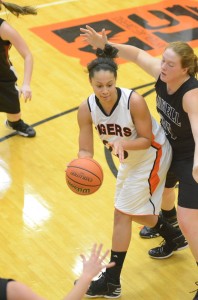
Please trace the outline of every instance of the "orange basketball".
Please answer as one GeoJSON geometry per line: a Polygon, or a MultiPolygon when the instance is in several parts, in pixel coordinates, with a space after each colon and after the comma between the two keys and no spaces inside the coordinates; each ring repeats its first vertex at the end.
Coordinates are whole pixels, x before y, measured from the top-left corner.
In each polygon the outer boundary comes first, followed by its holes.
{"type": "Polygon", "coordinates": [[[102,184],[103,180],[103,171],[99,163],[93,159],[91,158],[78,158],[73,160],[68,164],[65,173],[66,171],[66,182],[69,188],[75,193],[81,195],[88,195],[92,194],[98,190],[102,184]]]}

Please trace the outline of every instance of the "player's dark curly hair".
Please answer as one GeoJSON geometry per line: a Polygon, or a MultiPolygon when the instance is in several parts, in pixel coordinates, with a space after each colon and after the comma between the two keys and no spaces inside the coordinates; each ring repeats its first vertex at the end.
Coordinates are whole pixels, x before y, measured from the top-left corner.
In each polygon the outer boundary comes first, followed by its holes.
{"type": "Polygon", "coordinates": [[[94,75],[94,73],[99,71],[102,70],[109,71],[113,73],[116,79],[117,77],[117,71],[118,67],[114,59],[115,58],[117,57],[118,49],[108,44],[106,44],[104,49],[103,50],[98,48],[96,51],[96,54],[97,58],[92,61],[87,65],[87,69],[89,74],[89,79],[91,79],[94,75]]]}
{"type": "Polygon", "coordinates": [[[20,6],[16,4],[2,1],[3,0],[0,0],[0,9],[1,11],[3,5],[6,9],[17,17],[19,17],[21,15],[36,15],[37,13],[37,9],[35,7],[31,6],[20,6]]]}

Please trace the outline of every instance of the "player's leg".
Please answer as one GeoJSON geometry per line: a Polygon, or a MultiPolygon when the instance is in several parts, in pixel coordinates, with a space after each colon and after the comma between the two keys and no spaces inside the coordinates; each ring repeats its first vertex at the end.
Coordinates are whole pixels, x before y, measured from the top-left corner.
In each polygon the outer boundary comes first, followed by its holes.
{"type": "MultiPolygon", "coordinates": [[[[187,240],[191,251],[193,255],[196,262],[198,268],[198,208],[196,209],[191,209],[178,206],[178,219],[180,227],[187,240]]],[[[193,299],[196,300],[198,299],[198,289],[193,299]]]]}
{"type": "Polygon", "coordinates": [[[188,245],[179,227],[175,227],[168,222],[160,215],[159,216],[157,220],[155,218],[155,222],[154,224],[154,219],[148,219],[148,217],[143,219],[143,217],[133,217],[133,220],[138,223],[146,225],[155,230],[161,235],[164,239],[163,243],[160,243],[160,246],[150,250],[149,255],[154,258],[162,259],[167,258],[173,255],[174,251],[179,250],[181,250],[187,247],[188,245]]]}
{"type": "Polygon", "coordinates": [[[19,95],[17,87],[14,81],[6,84],[0,84],[0,110],[1,112],[5,112],[7,114],[7,118],[5,122],[6,127],[10,129],[15,130],[17,134],[18,134],[25,137],[33,137],[36,135],[36,131],[33,128],[33,127],[25,123],[21,118],[20,106],[19,95]]]}
{"type": "MultiPolygon", "coordinates": [[[[192,176],[193,161],[193,157],[182,161],[175,161],[172,165],[172,170],[179,181],[178,192],[178,217],[179,225],[181,226],[182,232],[189,243],[191,243],[190,247],[193,254],[197,262],[198,254],[198,244],[197,246],[198,238],[197,234],[198,230],[198,183],[196,183],[192,176]]],[[[149,251],[153,258],[158,258],[159,250],[160,246],[149,251]]]]}
{"type": "Polygon", "coordinates": [[[20,117],[20,113],[18,114],[7,114],[7,119],[5,122],[6,127],[8,128],[16,131],[18,135],[20,135],[26,137],[34,137],[36,134],[36,132],[33,127],[24,122],[20,117]]]}
{"type": "Polygon", "coordinates": [[[121,289],[120,276],[130,242],[131,238],[131,224],[132,220],[136,222],[141,224],[145,224],[149,226],[155,226],[159,231],[166,241],[167,245],[173,249],[175,249],[184,237],[183,236],[178,228],[175,228],[161,218],[156,215],[135,216],[131,216],[123,213],[115,209],[114,220],[114,224],[112,242],[112,247],[110,261],[116,263],[114,267],[110,268],[103,272],[97,280],[91,282],[91,285],[86,293],[87,297],[96,297],[115,298],[119,298],[121,295],[121,289]]]}
{"type": "Polygon", "coordinates": [[[114,214],[114,223],[112,241],[112,247],[110,261],[117,263],[112,269],[110,273],[108,269],[100,275],[100,276],[97,280],[92,282],[86,294],[89,297],[97,297],[95,296],[101,297],[105,296],[107,298],[119,298],[121,295],[121,291],[120,276],[127,251],[130,243],[131,237],[131,227],[132,217],[128,215],[122,213],[115,209],[114,214]]]}
{"type": "Polygon", "coordinates": [[[178,206],[178,219],[180,227],[183,233],[188,241],[190,249],[197,263],[198,263],[198,208],[196,209],[185,208],[183,207],[178,206]]]}
{"type": "MultiPolygon", "coordinates": [[[[189,244],[190,249],[198,267],[198,185],[192,177],[192,162],[187,164],[185,163],[184,167],[185,173],[180,170],[182,175],[182,180],[180,184],[178,204],[178,221],[181,229],[189,244]],[[189,193],[190,190],[190,195],[189,193]]],[[[198,299],[198,290],[193,299],[198,299]]]]}
{"type": "MultiPolygon", "coordinates": [[[[176,227],[178,226],[177,218],[176,214],[175,201],[175,188],[165,188],[163,193],[161,210],[160,213],[160,215],[164,217],[164,219],[172,225],[176,227]]],[[[144,226],[140,231],[139,233],[140,237],[145,238],[154,238],[160,236],[159,232],[153,228],[146,226],[144,226]]]]}
{"type": "MultiPolygon", "coordinates": [[[[175,187],[178,180],[177,176],[172,172],[171,167],[170,168],[167,174],[166,179],[165,187],[162,198],[161,210],[160,215],[168,222],[175,227],[178,227],[177,217],[176,213],[175,202],[176,197],[175,196],[175,187]]],[[[145,226],[144,226],[139,233],[141,238],[152,238],[157,237],[161,234],[153,228],[152,228],[145,226]]]]}

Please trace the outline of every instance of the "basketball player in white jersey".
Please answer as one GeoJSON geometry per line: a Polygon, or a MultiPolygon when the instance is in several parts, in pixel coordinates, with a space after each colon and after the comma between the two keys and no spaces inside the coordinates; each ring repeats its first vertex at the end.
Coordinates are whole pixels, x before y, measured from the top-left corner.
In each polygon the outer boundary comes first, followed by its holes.
{"type": "Polygon", "coordinates": [[[89,80],[94,92],[80,105],[78,113],[78,122],[80,131],[79,136],[79,158],[88,157],[92,158],[94,154],[93,143],[93,125],[94,125],[102,142],[112,153],[118,157],[120,164],[117,177],[115,197],[114,227],[113,229],[112,246],[110,262],[115,262],[115,266],[103,273],[97,280],[92,282],[86,294],[90,298],[100,297],[111,298],[119,298],[121,294],[120,276],[122,268],[131,238],[132,221],[160,230],[160,234],[166,241],[165,246],[172,250],[168,253],[172,256],[172,252],[180,249],[184,242],[184,238],[180,230],[171,225],[158,216],[161,205],[161,201],[167,172],[171,163],[172,153],[169,143],[161,127],[151,116],[145,101],[142,97],[134,91],[129,89],[116,87],[117,71],[117,65],[113,59],[116,57],[117,52],[114,47],[107,45],[103,51],[97,52],[98,58],[88,64],[89,80]]]}

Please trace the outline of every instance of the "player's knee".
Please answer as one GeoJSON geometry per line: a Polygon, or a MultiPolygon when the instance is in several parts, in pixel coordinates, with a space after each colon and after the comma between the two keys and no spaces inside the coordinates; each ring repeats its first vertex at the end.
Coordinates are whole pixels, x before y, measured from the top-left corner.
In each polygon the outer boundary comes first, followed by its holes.
{"type": "Polygon", "coordinates": [[[124,223],[131,222],[132,220],[131,216],[128,215],[121,212],[115,208],[114,215],[114,225],[117,225],[121,223],[123,224],[124,223]]]}

